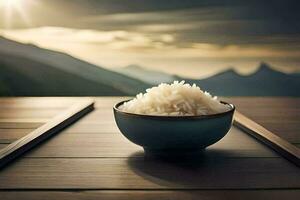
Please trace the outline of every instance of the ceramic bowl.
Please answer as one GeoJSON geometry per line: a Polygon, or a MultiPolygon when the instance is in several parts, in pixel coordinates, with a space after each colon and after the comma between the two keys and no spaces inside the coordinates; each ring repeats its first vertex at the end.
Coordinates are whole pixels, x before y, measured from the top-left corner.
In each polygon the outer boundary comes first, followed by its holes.
{"type": "Polygon", "coordinates": [[[225,136],[232,124],[234,111],[235,111],[235,106],[225,102],[221,103],[226,104],[230,107],[230,110],[222,113],[198,116],[160,116],[137,114],[125,112],[118,108],[126,101],[121,101],[114,106],[113,108],[115,120],[118,127],[122,134],[129,140],[134,143],[143,147],[146,153],[157,153],[174,154],[189,152],[195,152],[203,149],[215,143],[225,136]]]}

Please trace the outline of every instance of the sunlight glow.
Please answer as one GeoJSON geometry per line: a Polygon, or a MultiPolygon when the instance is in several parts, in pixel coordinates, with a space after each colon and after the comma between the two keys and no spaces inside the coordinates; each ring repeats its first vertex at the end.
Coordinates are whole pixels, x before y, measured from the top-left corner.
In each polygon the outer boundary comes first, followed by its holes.
{"type": "Polygon", "coordinates": [[[63,27],[40,27],[36,28],[0,30],[0,35],[10,39],[25,43],[31,43],[40,47],[67,53],[75,57],[103,67],[111,69],[126,66],[133,63],[150,69],[154,69],[168,73],[172,70],[172,74],[194,78],[202,78],[210,76],[224,70],[232,68],[231,66],[236,66],[235,70],[242,74],[246,74],[253,73],[259,64],[259,61],[262,60],[273,65],[281,66],[276,69],[282,71],[291,72],[299,69],[298,62],[287,62],[278,60],[280,59],[296,59],[300,57],[300,51],[285,51],[278,49],[274,49],[263,46],[256,45],[256,47],[232,45],[222,46],[210,43],[192,43],[186,46],[175,46],[176,36],[169,34],[163,34],[159,33],[153,34],[148,34],[131,31],[106,31],[87,29],[75,29],[63,27]],[[199,71],[199,66],[203,69],[199,71]]]}
{"type": "Polygon", "coordinates": [[[10,29],[13,22],[13,19],[15,19],[14,15],[16,14],[26,25],[30,25],[30,20],[25,10],[25,3],[29,3],[27,2],[31,0],[0,0],[0,10],[3,12],[5,21],[5,27],[10,29]]]}
{"type": "Polygon", "coordinates": [[[9,7],[14,6],[15,6],[23,1],[24,0],[0,0],[0,5],[4,5],[9,7]]]}

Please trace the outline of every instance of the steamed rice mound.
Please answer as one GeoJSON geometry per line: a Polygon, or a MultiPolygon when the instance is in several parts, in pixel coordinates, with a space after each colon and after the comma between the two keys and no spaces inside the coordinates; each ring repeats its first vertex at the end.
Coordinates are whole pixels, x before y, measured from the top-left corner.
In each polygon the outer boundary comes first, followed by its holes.
{"type": "Polygon", "coordinates": [[[185,116],[206,115],[219,113],[227,111],[231,108],[230,107],[221,103],[217,99],[217,97],[213,97],[207,92],[202,91],[199,87],[194,84],[193,85],[187,84],[183,81],[179,82],[175,81],[171,84],[167,84],[163,83],[155,87],[147,89],[145,94],[140,93],[132,100],[124,103],[120,108],[122,110],[126,112],[138,114],[152,115],[175,116],[185,116]]]}

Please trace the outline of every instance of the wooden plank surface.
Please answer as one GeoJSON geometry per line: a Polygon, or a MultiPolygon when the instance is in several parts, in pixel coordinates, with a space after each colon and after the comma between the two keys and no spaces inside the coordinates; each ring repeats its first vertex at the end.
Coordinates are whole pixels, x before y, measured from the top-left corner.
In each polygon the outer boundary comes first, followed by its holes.
{"type": "Polygon", "coordinates": [[[0,150],[8,145],[9,144],[4,144],[6,143],[2,144],[4,143],[0,144],[0,150]]]}
{"type": "MultiPolygon", "coordinates": [[[[118,132],[112,133],[101,132],[101,129],[98,134],[85,133],[71,134],[68,132],[63,131],[58,135],[45,142],[44,144],[34,149],[29,153],[24,156],[37,158],[46,157],[56,158],[65,157],[80,158],[85,157],[90,158],[92,157],[97,158],[104,157],[102,158],[115,157],[129,157],[130,155],[143,156],[142,154],[133,154],[138,151],[142,151],[142,148],[129,142],[125,137],[118,132]]],[[[238,129],[233,127],[227,135],[219,142],[209,147],[203,156],[220,157],[279,157],[278,155],[262,144],[258,143],[255,139],[245,134],[238,129]]],[[[82,122],[78,122],[79,125],[82,122]]]]}
{"type": "Polygon", "coordinates": [[[38,118],[33,118],[27,119],[21,118],[18,118],[14,119],[0,119],[0,129],[35,129],[45,124],[50,119],[38,118]]]}
{"type": "Polygon", "coordinates": [[[24,108],[17,108],[13,107],[11,108],[1,108],[0,117],[0,119],[5,119],[24,118],[46,118],[50,119],[51,118],[58,114],[62,110],[60,109],[48,109],[50,108],[44,109],[38,109],[40,108],[35,109],[31,108],[27,108],[23,109],[24,108]]]}
{"type": "Polygon", "coordinates": [[[180,191],[139,191],[141,190],[135,191],[93,191],[78,190],[76,191],[12,191],[0,192],[0,196],[4,199],[9,200],[14,200],[18,199],[27,200],[51,200],[55,199],[70,200],[92,200],[96,199],[119,200],[151,200],[155,199],[164,200],[200,200],[198,199],[205,200],[242,200],[267,200],[265,199],[279,200],[285,199],[292,200],[298,200],[300,195],[300,190],[229,190],[206,190],[180,191]]]}
{"type": "Polygon", "coordinates": [[[292,164],[281,158],[219,158],[211,157],[188,160],[182,160],[178,157],[173,161],[168,161],[153,159],[147,159],[134,156],[130,156],[127,158],[78,158],[74,159],[66,158],[28,158],[16,160],[10,167],[5,168],[1,171],[0,178],[0,188],[3,189],[253,189],[300,188],[300,175],[299,168],[292,164]]]}
{"type": "MultiPolygon", "coordinates": [[[[40,109],[49,108],[65,108],[69,105],[75,102],[73,101],[79,98],[71,98],[65,97],[61,98],[53,97],[37,97],[39,98],[33,97],[2,97],[1,96],[0,101],[1,108],[36,108],[40,109]]],[[[83,99],[85,98],[81,98],[79,99],[83,99]]]]}
{"type": "Polygon", "coordinates": [[[0,168],[32,148],[46,139],[62,130],[76,121],[87,113],[93,110],[94,101],[90,99],[90,100],[79,101],[78,103],[72,105],[66,109],[58,115],[42,126],[23,137],[5,147],[0,150],[0,168]]]}
{"type": "Polygon", "coordinates": [[[24,136],[34,130],[35,129],[0,129],[0,144],[3,143],[8,143],[3,141],[14,141],[24,136]]]}
{"type": "MultiPolygon", "coordinates": [[[[22,197],[22,199],[127,199],[158,199],[191,199],[218,199],[222,198],[235,199],[298,199],[300,186],[300,170],[294,165],[281,158],[275,153],[247,135],[241,134],[234,129],[221,141],[207,150],[204,154],[195,159],[159,160],[143,156],[141,148],[130,143],[120,134],[115,124],[111,109],[115,103],[129,97],[96,97],[95,110],[75,124],[16,161],[7,168],[0,171],[0,193],[1,199],[14,199],[22,197]]],[[[296,144],[300,144],[299,128],[300,98],[267,98],[239,97],[226,99],[236,105],[240,111],[277,134],[296,144]]],[[[55,110],[60,109],[77,99],[72,97],[64,98],[50,98],[0,98],[0,108],[16,110],[21,109],[20,116],[16,113],[0,117],[3,120],[11,120],[2,122],[3,129],[0,122],[0,147],[5,145],[5,138],[14,138],[14,135],[22,134],[38,125],[33,121],[25,120],[39,118],[38,112],[40,108],[44,113],[40,115],[45,119],[52,116],[55,110]],[[32,116],[29,111],[33,110],[32,116]]]]}
{"type": "Polygon", "coordinates": [[[241,113],[270,130],[270,131],[292,143],[300,143],[300,98],[274,97],[235,97],[233,98],[225,98],[225,100],[233,103],[241,113]]]}
{"type": "Polygon", "coordinates": [[[300,149],[296,146],[281,138],[255,122],[244,115],[237,111],[236,111],[234,115],[234,125],[257,139],[271,148],[277,152],[285,158],[297,165],[299,168],[300,166],[300,149]]]}

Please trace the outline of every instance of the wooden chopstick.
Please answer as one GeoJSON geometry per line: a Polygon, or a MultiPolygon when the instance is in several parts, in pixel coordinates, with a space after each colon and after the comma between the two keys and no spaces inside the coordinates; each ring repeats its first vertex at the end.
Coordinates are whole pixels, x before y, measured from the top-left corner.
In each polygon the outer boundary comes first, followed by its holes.
{"type": "Polygon", "coordinates": [[[4,167],[8,163],[24,153],[51,136],[57,133],[68,126],[76,121],[80,118],[94,109],[94,101],[90,99],[85,99],[80,102],[73,105],[55,117],[45,124],[23,137],[14,142],[0,150],[0,168],[4,167]]]}
{"type": "Polygon", "coordinates": [[[300,149],[293,145],[287,141],[279,137],[259,124],[250,119],[244,115],[237,111],[235,111],[234,118],[234,125],[236,126],[257,139],[273,149],[285,158],[297,165],[299,168],[300,166],[300,149]]]}

